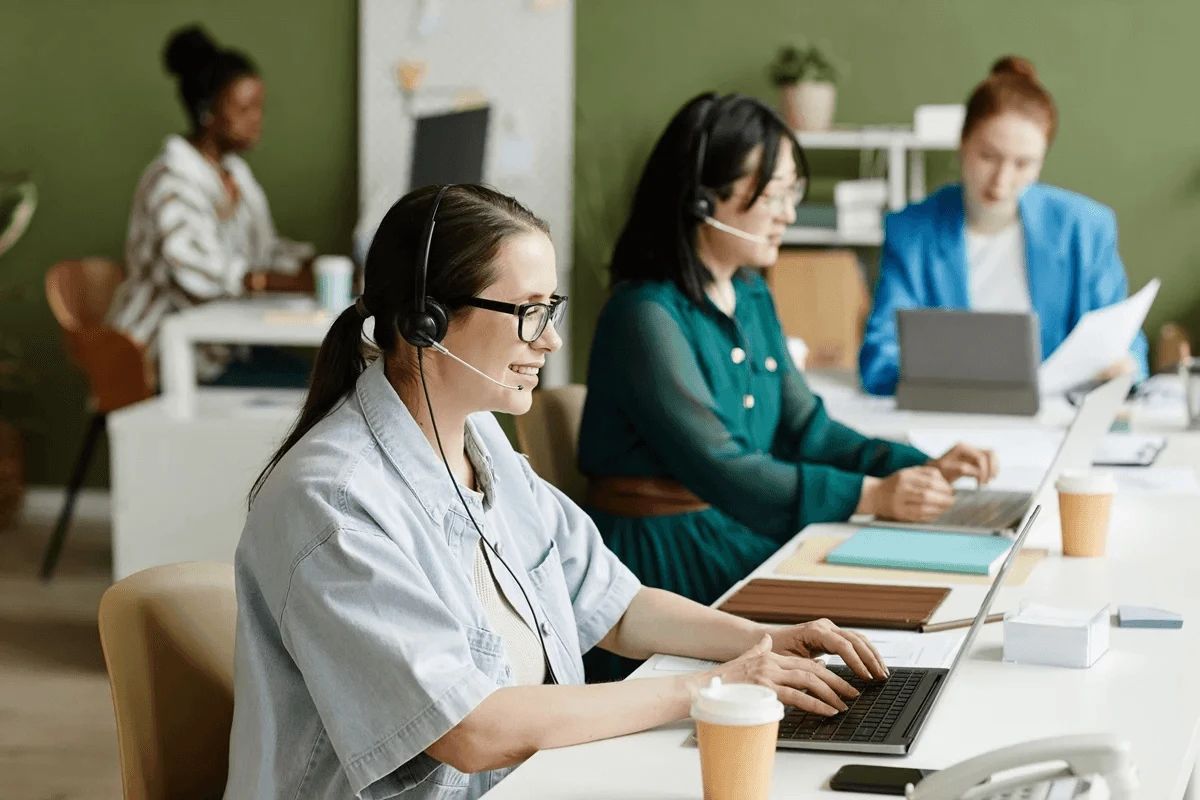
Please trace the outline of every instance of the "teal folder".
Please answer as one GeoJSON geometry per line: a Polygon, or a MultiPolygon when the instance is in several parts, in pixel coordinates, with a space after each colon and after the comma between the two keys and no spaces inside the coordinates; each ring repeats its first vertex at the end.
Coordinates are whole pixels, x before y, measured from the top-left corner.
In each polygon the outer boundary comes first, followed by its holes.
{"type": "Polygon", "coordinates": [[[827,555],[826,561],[831,564],[853,566],[945,572],[993,576],[1002,563],[1012,544],[1007,538],[997,536],[918,531],[876,528],[863,528],[827,555]]]}

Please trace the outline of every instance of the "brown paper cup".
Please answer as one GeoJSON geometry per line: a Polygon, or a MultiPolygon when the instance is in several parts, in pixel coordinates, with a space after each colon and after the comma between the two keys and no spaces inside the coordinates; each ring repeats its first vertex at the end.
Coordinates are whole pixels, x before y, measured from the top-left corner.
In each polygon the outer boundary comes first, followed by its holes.
{"type": "Polygon", "coordinates": [[[769,796],[779,725],[778,721],[751,726],[715,724],[697,721],[696,733],[700,754],[704,800],[766,800],[769,796]]]}
{"type": "Polygon", "coordinates": [[[1115,486],[1111,476],[1094,473],[1066,473],[1057,481],[1063,552],[1064,556],[1085,557],[1099,557],[1105,554],[1111,507],[1115,486]]]}

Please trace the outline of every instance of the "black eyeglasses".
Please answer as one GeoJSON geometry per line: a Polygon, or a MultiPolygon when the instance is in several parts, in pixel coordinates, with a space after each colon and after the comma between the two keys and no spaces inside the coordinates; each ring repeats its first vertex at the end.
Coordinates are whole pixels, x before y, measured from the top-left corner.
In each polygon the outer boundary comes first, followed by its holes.
{"type": "Polygon", "coordinates": [[[551,295],[551,303],[527,303],[518,305],[479,298],[469,298],[461,304],[468,306],[518,316],[518,338],[527,343],[532,343],[540,338],[548,324],[553,324],[556,328],[562,319],[568,296],[551,295]]]}

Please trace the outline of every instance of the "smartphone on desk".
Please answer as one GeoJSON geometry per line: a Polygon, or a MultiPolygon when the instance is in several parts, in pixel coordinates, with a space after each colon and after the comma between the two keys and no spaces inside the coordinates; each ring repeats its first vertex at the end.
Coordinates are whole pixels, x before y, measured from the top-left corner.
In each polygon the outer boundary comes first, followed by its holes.
{"type": "Polygon", "coordinates": [[[834,791],[904,796],[907,784],[916,784],[937,770],[860,764],[848,764],[840,768],[830,780],[830,788],[834,791]]]}

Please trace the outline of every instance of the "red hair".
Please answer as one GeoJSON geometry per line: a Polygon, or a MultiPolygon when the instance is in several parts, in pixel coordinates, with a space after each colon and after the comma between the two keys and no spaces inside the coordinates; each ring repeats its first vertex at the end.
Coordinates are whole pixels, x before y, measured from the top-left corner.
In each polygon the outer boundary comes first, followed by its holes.
{"type": "Polygon", "coordinates": [[[1048,144],[1052,143],[1057,130],[1057,110],[1052,97],[1039,81],[1036,69],[1030,61],[1016,56],[1006,56],[995,62],[987,78],[976,87],[968,100],[961,138],[964,142],[973,130],[989,119],[1004,113],[1015,112],[1044,126],[1048,144]]]}

